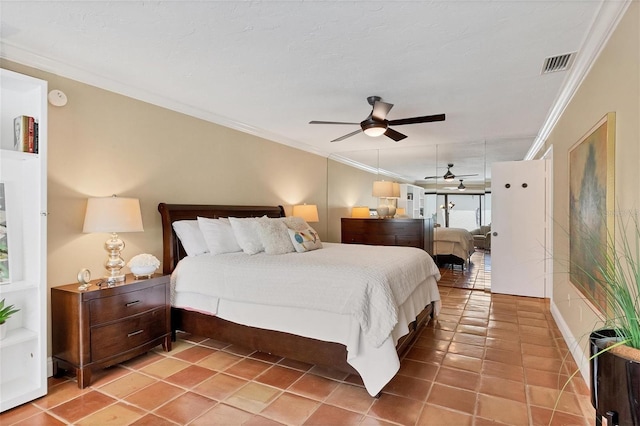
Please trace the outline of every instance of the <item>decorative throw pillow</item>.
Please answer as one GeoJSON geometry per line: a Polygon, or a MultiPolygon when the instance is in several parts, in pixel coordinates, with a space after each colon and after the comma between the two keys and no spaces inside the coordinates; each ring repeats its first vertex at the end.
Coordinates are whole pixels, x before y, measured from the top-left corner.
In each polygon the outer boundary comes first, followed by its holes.
{"type": "Polygon", "coordinates": [[[258,222],[258,232],[266,254],[281,254],[295,252],[295,250],[288,233],[288,229],[284,221],[279,218],[261,218],[258,222]]]}
{"type": "Polygon", "coordinates": [[[264,246],[262,243],[258,230],[259,225],[258,222],[259,218],[239,218],[229,217],[230,224],[238,244],[246,254],[255,254],[264,251],[264,246]]]}
{"type": "Polygon", "coordinates": [[[299,217],[290,216],[288,217],[279,218],[279,220],[283,221],[284,223],[289,229],[298,230],[302,231],[307,229],[309,226],[305,220],[303,218],[299,217]]]}
{"type": "Polygon", "coordinates": [[[199,217],[197,219],[200,229],[210,253],[215,254],[221,254],[226,253],[243,251],[237,242],[229,221],[229,220],[225,218],[215,219],[199,217]]]}
{"type": "Polygon", "coordinates": [[[173,222],[172,226],[185,251],[188,256],[197,256],[209,252],[209,250],[203,235],[201,231],[197,220],[182,220],[173,222]]]}
{"type": "Polygon", "coordinates": [[[299,252],[304,252],[323,248],[319,237],[317,232],[313,228],[309,227],[304,230],[296,230],[288,229],[288,233],[296,251],[299,252]]]}

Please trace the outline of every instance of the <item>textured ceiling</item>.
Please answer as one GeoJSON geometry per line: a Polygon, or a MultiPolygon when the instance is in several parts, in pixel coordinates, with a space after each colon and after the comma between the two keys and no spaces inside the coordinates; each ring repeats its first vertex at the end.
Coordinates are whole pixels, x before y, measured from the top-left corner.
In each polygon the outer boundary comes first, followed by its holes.
{"type": "MultiPolygon", "coordinates": [[[[485,161],[522,159],[548,118],[571,76],[569,71],[540,75],[545,57],[578,51],[577,63],[603,14],[603,1],[352,1],[348,2],[280,1],[179,1],[162,2],[120,1],[1,1],[0,53],[3,57],[323,155],[339,155],[354,159],[376,152],[376,162],[389,161],[388,170],[415,181],[436,172],[435,159],[441,165],[455,161],[457,173],[484,173],[485,161]],[[353,125],[308,125],[309,120],[360,122],[372,110],[365,98],[374,94],[395,105],[387,118],[391,119],[445,113],[447,121],[394,127],[409,137],[400,142],[360,134],[334,144],[328,141],[359,128],[353,125]],[[478,158],[477,146],[487,147],[478,158]]],[[[607,37],[611,23],[595,36],[607,37]]]]}

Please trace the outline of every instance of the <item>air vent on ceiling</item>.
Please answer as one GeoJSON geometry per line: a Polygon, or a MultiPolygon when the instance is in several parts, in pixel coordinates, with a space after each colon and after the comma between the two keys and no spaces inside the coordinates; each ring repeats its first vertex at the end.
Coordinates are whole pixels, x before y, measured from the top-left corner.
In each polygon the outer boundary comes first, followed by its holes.
{"type": "Polygon", "coordinates": [[[565,54],[546,58],[544,62],[542,70],[542,74],[552,73],[553,72],[564,71],[570,68],[573,62],[576,52],[575,52],[565,54]]]}

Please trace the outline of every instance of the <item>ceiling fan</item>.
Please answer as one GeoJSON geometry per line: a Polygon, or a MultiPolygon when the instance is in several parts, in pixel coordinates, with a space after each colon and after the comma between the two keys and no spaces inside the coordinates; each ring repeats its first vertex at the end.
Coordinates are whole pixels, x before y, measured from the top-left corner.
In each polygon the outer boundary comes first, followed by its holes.
{"type": "Polygon", "coordinates": [[[383,134],[397,142],[407,137],[407,136],[390,128],[392,126],[440,121],[445,121],[445,114],[441,114],[392,120],[387,120],[386,118],[393,105],[382,101],[379,96],[370,96],[366,99],[372,107],[372,111],[366,119],[360,123],[346,122],[320,121],[310,121],[309,124],[337,124],[360,125],[360,129],[335,139],[330,142],[341,141],[357,134],[363,132],[369,136],[375,137],[383,135],[383,134]]]}
{"type": "MultiPolygon", "coordinates": [[[[427,176],[423,179],[431,179],[442,178],[446,181],[452,181],[456,179],[456,175],[453,174],[450,169],[455,165],[453,163],[449,163],[447,166],[447,172],[442,176],[427,176]]],[[[465,175],[457,175],[458,178],[463,177],[467,177],[476,176],[479,174],[467,174],[465,175]]],[[[461,181],[461,186],[462,184],[462,179],[461,181]]]]}

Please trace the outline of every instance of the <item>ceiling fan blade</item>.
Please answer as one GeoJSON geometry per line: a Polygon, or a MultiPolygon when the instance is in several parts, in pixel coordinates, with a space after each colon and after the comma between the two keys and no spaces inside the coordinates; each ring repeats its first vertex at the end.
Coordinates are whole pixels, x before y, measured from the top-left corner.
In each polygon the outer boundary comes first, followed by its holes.
{"type": "Polygon", "coordinates": [[[336,139],[329,141],[332,142],[336,142],[341,141],[357,134],[362,132],[362,129],[359,129],[355,131],[340,137],[336,139]]]}
{"type": "Polygon", "coordinates": [[[424,116],[408,118],[403,119],[391,120],[387,121],[389,125],[398,125],[413,124],[429,122],[441,121],[445,121],[445,114],[438,114],[436,115],[424,116]]]}
{"type": "Polygon", "coordinates": [[[372,112],[372,117],[376,119],[381,121],[385,119],[387,115],[394,105],[380,101],[375,101],[372,112]]]}
{"type": "Polygon", "coordinates": [[[317,121],[313,120],[315,121],[310,121],[309,124],[341,124],[354,125],[358,125],[361,123],[342,122],[324,121],[317,121]]]}
{"type": "Polygon", "coordinates": [[[455,175],[457,179],[458,178],[465,177],[478,176],[478,174],[465,174],[463,175],[455,175]]]}
{"type": "Polygon", "coordinates": [[[428,176],[424,177],[424,179],[433,179],[442,178],[442,176],[428,176]]]}
{"type": "Polygon", "coordinates": [[[388,127],[384,134],[386,136],[392,139],[397,142],[401,140],[406,138],[407,136],[394,130],[388,127]]]}

